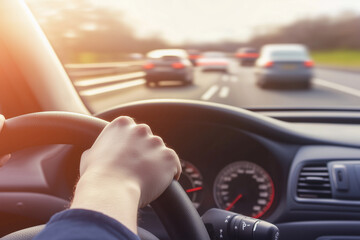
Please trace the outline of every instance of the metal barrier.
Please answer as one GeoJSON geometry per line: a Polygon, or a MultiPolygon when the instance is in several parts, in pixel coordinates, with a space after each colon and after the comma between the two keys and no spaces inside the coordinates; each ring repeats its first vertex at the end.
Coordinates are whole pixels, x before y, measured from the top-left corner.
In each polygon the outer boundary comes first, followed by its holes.
{"type": "Polygon", "coordinates": [[[144,76],[145,78],[145,73],[141,71],[142,69],[143,61],[133,61],[131,62],[116,62],[104,63],[82,64],[66,64],[65,68],[74,85],[81,95],[89,97],[104,94],[126,88],[140,85],[145,83],[144,76]]]}

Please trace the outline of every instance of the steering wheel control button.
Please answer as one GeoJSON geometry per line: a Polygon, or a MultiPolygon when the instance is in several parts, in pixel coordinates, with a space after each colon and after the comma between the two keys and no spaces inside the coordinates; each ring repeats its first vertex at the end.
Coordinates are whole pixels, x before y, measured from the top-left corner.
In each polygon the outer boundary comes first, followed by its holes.
{"type": "Polygon", "coordinates": [[[201,217],[207,229],[211,239],[218,240],[278,240],[279,236],[279,232],[278,228],[274,225],[270,223],[264,221],[223,210],[219,209],[210,209],[201,217]]]}
{"type": "Polygon", "coordinates": [[[338,191],[348,191],[349,189],[349,184],[347,170],[346,166],[343,164],[335,164],[332,166],[332,170],[333,178],[335,181],[335,186],[338,191]]]}

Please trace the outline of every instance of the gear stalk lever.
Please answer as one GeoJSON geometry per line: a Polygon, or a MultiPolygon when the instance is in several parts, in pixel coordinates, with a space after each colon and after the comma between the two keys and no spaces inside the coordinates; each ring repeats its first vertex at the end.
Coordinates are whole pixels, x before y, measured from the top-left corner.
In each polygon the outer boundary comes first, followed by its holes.
{"type": "Polygon", "coordinates": [[[201,217],[209,234],[212,240],[279,240],[279,232],[278,228],[274,225],[270,223],[257,219],[238,214],[236,213],[218,209],[210,209],[201,217]]]}

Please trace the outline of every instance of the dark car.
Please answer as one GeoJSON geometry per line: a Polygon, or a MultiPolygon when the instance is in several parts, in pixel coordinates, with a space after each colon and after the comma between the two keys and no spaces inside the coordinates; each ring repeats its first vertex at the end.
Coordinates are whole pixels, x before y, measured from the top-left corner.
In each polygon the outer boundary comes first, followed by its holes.
{"type": "Polygon", "coordinates": [[[240,65],[245,66],[253,66],[259,55],[257,50],[253,48],[239,48],[236,53],[235,56],[238,60],[240,65]]]}
{"type": "Polygon", "coordinates": [[[307,49],[304,45],[298,44],[269,44],[262,48],[260,57],[256,63],[256,74],[257,84],[261,87],[277,84],[294,85],[299,85],[305,88],[310,87],[312,76],[313,78],[313,62],[310,57],[307,49]]]}
{"type": "Polygon", "coordinates": [[[145,78],[147,86],[150,86],[152,83],[156,85],[161,81],[180,81],[184,84],[191,84],[193,81],[193,67],[191,63],[188,59],[188,55],[185,50],[177,49],[163,49],[159,50],[155,50],[148,53],[146,63],[142,66],[146,74],[145,78]]]}

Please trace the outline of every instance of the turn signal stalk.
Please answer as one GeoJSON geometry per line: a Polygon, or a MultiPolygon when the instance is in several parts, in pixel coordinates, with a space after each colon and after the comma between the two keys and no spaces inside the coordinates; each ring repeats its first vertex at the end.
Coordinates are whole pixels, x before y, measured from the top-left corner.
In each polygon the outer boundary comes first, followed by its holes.
{"type": "Polygon", "coordinates": [[[216,240],[279,240],[279,232],[278,228],[274,225],[270,223],[257,219],[249,217],[244,216],[236,213],[218,209],[210,209],[201,217],[209,234],[211,239],[216,240]]]}

